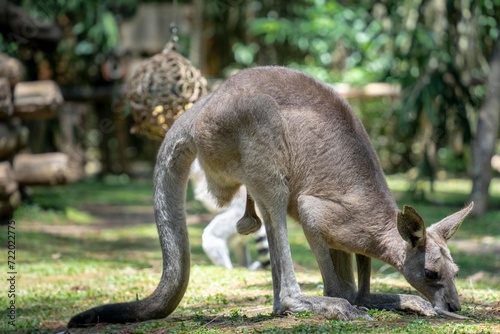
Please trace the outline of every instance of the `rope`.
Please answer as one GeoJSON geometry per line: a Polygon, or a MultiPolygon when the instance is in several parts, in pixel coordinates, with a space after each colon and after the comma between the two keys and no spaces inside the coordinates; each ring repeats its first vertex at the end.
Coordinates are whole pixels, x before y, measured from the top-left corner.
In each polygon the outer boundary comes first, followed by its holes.
{"type": "Polygon", "coordinates": [[[132,109],[132,115],[136,124],[132,129],[132,133],[142,133],[151,138],[161,141],[176,119],[192,106],[193,104],[207,93],[207,81],[201,74],[190,62],[175,51],[177,40],[177,0],[173,0],[171,31],[171,37],[162,52],[142,62],[127,85],[127,100],[132,109]]]}
{"type": "Polygon", "coordinates": [[[178,37],[177,32],[178,34],[177,19],[177,0],[174,0],[173,3],[173,11],[172,9],[173,17],[172,22],[170,28],[171,35],[170,42],[173,43],[173,47],[175,50],[175,47],[178,41],[178,37]]]}

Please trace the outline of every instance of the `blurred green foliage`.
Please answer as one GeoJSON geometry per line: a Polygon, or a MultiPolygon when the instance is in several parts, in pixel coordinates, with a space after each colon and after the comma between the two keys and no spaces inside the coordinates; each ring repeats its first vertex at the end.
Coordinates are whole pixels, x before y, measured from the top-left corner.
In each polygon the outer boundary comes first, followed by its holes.
{"type": "Polygon", "coordinates": [[[63,29],[63,38],[59,43],[56,53],[49,55],[33,50],[23,49],[22,43],[18,44],[0,38],[0,52],[5,52],[16,57],[29,62],[34,62],[39,71],[46,64],[52,64],[45,66],[51,68],[53,78],[62,86],[89,86],[101,79],[99,67],[110,53],[114,52],[120,43],[119,21],[124,18],[133,15],[137,6],[137,0],[91,0],[87,1],[77,0],[62,1],[58,0],[39,1],[29,0],[22,0],[19,4],[31,17],[42,22],[46,21],[58,24],[63,29]]]}
{"type": "MultiPolygon", "coordinates": [[[[500,0],[451,0],[447,1],[415,0],[350,1],[330,0],[205,0],[204,36],[207,40],[208,63],[219,75],[255,65],[285,65],[307,73],[325,82],[342,82],[360,86],[370,82],[383,81],[401,85],[403,94],[401,101],[386,99],[375,101],[351,101],[366,127],[378,152],[385,170],[389,172],[407,171],[414,166],[420,166],[420,175],[432,175],[441,169],[458,174],[466,172],[470,162],[469,144],[474,131],[477,115],[476,111],[481,105],[486,93],[485,83],[489,72],[488,62],[499,37],[500,0]]],[[[62,86],[93,86],[102,80],[99,67],[119,46],[120,39],[118,26],[122,19],[133,16],[141,2],[160,2],[129,0],[51,0],[47,1],[19,0],[21,6],[38,19],[55,21],[64,28],[64,36],[55,55],[35,54],[33,58],[37,64],[50,63],[53,70],[53,78],[62,86]]],[[[0,51],[24,57],[14,44],[0,40],[0,51]]]]}
{"type": "Polygon", "coordinates": [[[478,109],[486,92],[485,83],[489,70],[488,63],[499,35],[500,0],[474,1],[386,0],[375,3],[368,1],[301,0],[289,2],[275,0],[256,3],[244,1],[255,18],[246,22],[251,35],[233,48],[235,62],[233,66],[238,67],[261,64],[260,60],[293,67],[327,82],[343,82],[360,85],[376,81],[385,81],[401,85],[403,92],[402,102],[365,103],[357,105],[358,113],[364,121],[386,168],[390,171],[403,171],[414,165],[422,165],[423,174],[434,174],[437,168],[449,168],[455,172],[465,172],[468,161],[467,145],[471,139],[478,109]],[[394,145],[384,145],[388,142],[398,142],[394,145]],[[373,109],[377,104],[378,112],[373,109]]]}
{"type": "Polygon", "coordinates": [[[334,1],[309,0],[301,2],[294,2],[287,13],[288,17],[280,17],[277,12],[272,11],[265,17],[257,18],[249,23],[249,30],[266,45],[285,44],[294,51],[282,54],[279,61],[310,74],[326,82],[344,82],[358,84],[362,84],[376,80],[380,77],[381,70],[387,67],[391,57],[383,51],[387,41],[387,35],[381,34],[382,26],[379,21],[370,20],[370,9],[372,5],[368,3],[349,7],[344,7],[334,1]]]}

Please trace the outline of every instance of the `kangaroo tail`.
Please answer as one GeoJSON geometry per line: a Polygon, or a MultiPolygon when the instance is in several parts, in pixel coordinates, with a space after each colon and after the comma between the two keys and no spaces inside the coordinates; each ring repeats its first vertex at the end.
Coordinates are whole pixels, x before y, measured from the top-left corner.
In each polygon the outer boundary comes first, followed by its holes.
{"type": "MultiPolygon", "coordinates": [[[[196,156],[196,147],[192,137],[194,122],[195,110],[189,110],[177,120],[167,134],[159,151],[154,174],[154,201],[156,222],[159,235],[163,258],[163,270],[161,280],[155,291],[145,299],[131,302],[108,304],[92,308],[74,316],[68,323],[68,327],[81,327],[90,326],[100,323],[116,323],[135,322],[163,318],[167,316],[175,310],[182,298],[188,285],[190,268],[190,252],[184,205],[187,181],[191,164],[196,156]]],[[[201,105],[195,106],[190,109],[200,109],[201,105]]]]}

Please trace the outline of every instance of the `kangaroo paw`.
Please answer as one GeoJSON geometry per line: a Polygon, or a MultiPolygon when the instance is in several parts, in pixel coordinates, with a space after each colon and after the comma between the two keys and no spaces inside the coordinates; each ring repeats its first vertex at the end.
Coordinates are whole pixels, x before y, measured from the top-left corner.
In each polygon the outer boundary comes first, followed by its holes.
{"type": "Polygon", "coordinates": [[[244,216],[244,217],[240,219],[237,223],[236,228],[239,234],[246,235],[257,232],[260,228],[262,223],[261,223],[260,219],[248,216],[244,216]]]}
{"type": "Polygon", "coordinates": [[[468,317],[460,315],[450,312],[443,310],[437,307],[433,307],[437,314],[438,314],[452,318],[461,320],[465,320],[469,319],[468,317]]]}
{"type": "Polygon", "coordinates": [[[424,299],[419,296],[413,295],[399,295],[402,297],[398,309],[405,312],[410,312],[425,316],[433,316],[437,314],[434,308],[431,303],[424,299]]]}
{"type": "Polygon", "coordinates": [[[414,312],[425,316],[432,316],[436,315],[436,312],[434,308],[431,303],[418,296],[413,296],[416,297],[410,301],[412,302],[409,303],[405,303],[403,310],[404,311],[414,312]]]}
{"type": "Polygon", "coordinates": [[[328,319],[342,320],[346,321],[359,319],[359,318],[367,320],[373,320],[366,312],[350,304],[346,299],[330,297],[306,296],[301,295],[301,296],[292,298],[292,297],[285,298],[282,304],[284,311],[283,313],[289,312],[293,313],[306,312],[310,312],[324,316],[328,319]]]}

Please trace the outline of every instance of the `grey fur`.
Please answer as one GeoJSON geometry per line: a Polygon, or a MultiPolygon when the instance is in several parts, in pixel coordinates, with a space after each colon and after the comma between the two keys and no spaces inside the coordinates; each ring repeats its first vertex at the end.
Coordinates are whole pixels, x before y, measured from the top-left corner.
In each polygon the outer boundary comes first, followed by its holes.
{"type": "Polygon", "coordinates": [[[155,211],[164,260],[162,279],[154,294],[142,301],[123,304],[118,311],[114,305],[105,305],[87,312],[93,312],[93,321],[84,321],[89,313],[76,315],[69,324],[78,326],[84,323],[129,321],[134,319],[139,321],[166,316],[174,310],[184,294],[189,275],[189,253],[184,210],[185,186],[191,162],[197,156],[206,174],[209,190],[222,205],[229,202],[242,183],[258,206],[268,235],[271,257],[275,313],[310,311],[334,319],[370,318],[359,306],[412,311],[428,315],[435,314],[434,307],[452,312],[461,309],[453,279],[457,269],[450,256],[444,240],[450,238],[471,209],[471,205],[427,229],[413,209],[399,210],[388,188],[378,160],[363,126],[344,99],[332,89],[316,80],[299,72],[279,67],[266,67],[245,70],[227,80],[219,89],[198,103],[177,120],[167,135],[158,154],[155,176],[155,211]],[[324,297],[303,296],[295,277],[287,234],[287,214],[300,223],[320,267],[324,283],[324,297]],[[395,267],[430,303],[418,296],[371,294],[369,289],[370,273],[370,258],[377,258],[395,267]],[[351,254],[356,254],[358,266],[359,292],[354,281],[351,254]],[[435,279],[425,278],[426,271],[440,276],[435,279]]]}

